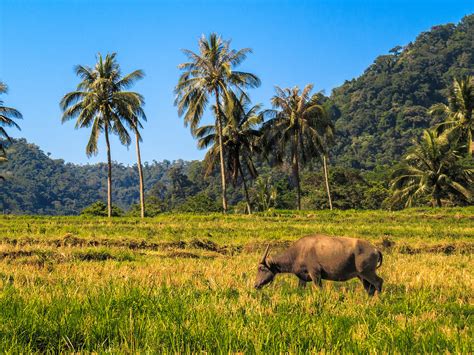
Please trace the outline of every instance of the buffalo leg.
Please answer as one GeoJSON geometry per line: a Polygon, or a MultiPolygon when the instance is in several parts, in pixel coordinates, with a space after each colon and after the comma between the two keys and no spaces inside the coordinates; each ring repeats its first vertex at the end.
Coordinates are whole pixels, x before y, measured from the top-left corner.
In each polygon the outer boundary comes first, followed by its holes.
{"type": "Polygon", "coordinates": [[[306,281],[305,281],[301,279],[299,279],[298,287],[300,288],[304,288],[302,289],[306,288],[306,281]]]}
{"type": "Polygon", "coordinates": [[[322,288],[322,286],[321,273],[317,271],[314,271],[309,273],[310,276],[312,281],[314,282],[314,284],[320,288],[322,288]]]}
{"type": "Polygon", "coordinates": [[[369,296],[373,296],[375,293],[375,287],[369,282],[361,277],[358,278],[362,281],[364,288],[368,294],[369,296]]]}
{"type": "Polygon", "coordinates": [[[373,272],[371,273],[365,273],[360,276],[364,279],[364,280],[369,282],[370,284],[374,286],[379,293],[382,291],[383,279],[381,278],[373,272]]]}

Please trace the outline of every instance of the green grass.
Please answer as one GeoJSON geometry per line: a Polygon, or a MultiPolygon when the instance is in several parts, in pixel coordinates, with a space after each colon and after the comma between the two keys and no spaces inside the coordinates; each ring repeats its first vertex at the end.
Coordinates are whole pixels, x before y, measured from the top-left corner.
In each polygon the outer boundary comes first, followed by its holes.
{"type": "Polygon", "coordinates": [[[147,352],[305,352],[437,352],[472,353],[474,302],[474,208],[451,209],[415,209],[398,212],[370,211],[301,212],[281,211],[255,216],[231,215],[165,215],[143,221],[134,218],[98,219],[75,217],[53,217],[5,216],[0,219],[0,352],[72,352],[76,351],[147,352]],[[384,249],[384,262],[379,272],[385,280],[383,294],[369,299],[357,279],[342,283],[325,282],[322,292],[312,286],[303,291],[296,288],[295,276],[279,275],[273,284],[259,292],[252,288],[258,260],[265,244],[272,243],[274,251],[303,235],[315,232],[365,238],[384,249]],[[389,247],[382,245],[383,238],[395,243],[389,247]]]}

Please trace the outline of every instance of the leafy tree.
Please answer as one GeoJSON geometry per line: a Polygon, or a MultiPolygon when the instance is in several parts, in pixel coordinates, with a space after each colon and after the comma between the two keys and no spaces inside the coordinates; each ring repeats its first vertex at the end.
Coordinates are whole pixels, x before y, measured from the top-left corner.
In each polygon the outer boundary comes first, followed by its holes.
{"type": "Polygon", "coordinates": [[[284,156],[288,155],[289,160],[292,166],[293,176],[296,182],[297,194],[297,208],[301,210],[301,197],[300,174],[301,165],[309,161],[315,156],[325,152],[326,148],[324,133],[331,125],[328,119],[326,110],[321,103],[321,95],[317,94],[309,95],[314,85],[308,84],[301,92],[298,87],[282,89],[276,86],[276,94],[272,99],[273,110],[266,110],[264,114],[272,118],[264,123],[264,134],[266,149],[273,152],[278,163],[282,163],[284,156]]]}
{"type": "Polygon", "coordinates": [[[448,139],[454,139],[466,142],[467,152],[474,156],[474,113],[474,76],[468,76],[462,79],[454,79],[448,98],[449,105],[441,103],[433,105],[428,112],[434,115],[441,115],[446,120],[438,125],[439,130],[443,132],[448,139]]]}
{"type": "MultiPolygon", "coordinates": [[[[373,171],[365,172],[351,168],[335,166],[329,173],[330,179],[332,183],[332,194],[334,198],[334,207],[338,209],[379,209],[385,207],[385,200],[389,195],[388,186],[388,182],[384,175],[381,175],[373,171]]],[[[302,200],[303,209],[324,209],[328,207],[327,193],[323,187],[325,179],[324,171],[320,172],[307,171],[302,174],[302,188],[307,192],[302,200]]]]}
{"type": "Polygon", "coordinates": [[[222,208],[217,202],[212,199],[204,192],[199,193],[190,197],[181,205],[176,209],[180,212],[205,213],[219,212],[222,208]]]}
{"type": "Polygon", "coordinates": [[[257,127],[262,123],[263,117],[258,113],[261,109],[261,105],[251,106],[250,102],[247,96],[243,94],[238,98],[232,93],[226,98],[222,114],[225,119],[226,125],[223,130],[221,141],[216,133],[214,125],[208,125],[196,129],[196,136],[199,140],[197,145],[201,149],[206,148],[212,145],[206,154],[204,162],[207,168],[207,175],[213,171],[221,149],[219,143],[222,142],[225,153],[225,158],[227,162],[227,170],[231,176],[235,187],[239,174],[242,179],[247,206],[247,213],[252,214],[251,203],[245,174],[242,167],[245,166],[248,173],[252,178],[256,178],[258,174],[254,162],[254,155],[260,151],[258,139],[261,134],[257,127]]]}
{"type": "Polygon", "coordinates": [[[421,140],[404,159],[400,167],[394,171],[391,187],[393,193],[392,202],[395,204],[405,201],[405,206],[410,207],[418,200],[422,199],[427,196],[431,197],[431,202],[433,206],[441,207],[443,198],[451,197],[453,195],[468,201],[472,198],[474,182],[474,170],[473,166],[467,167],[460,164],[460,156],[458,152],[451,147],[449,143],[444,140],[437,137],[435,132],[426,130],[423,135],[421,140]]]}
{"type": "Polygon", "coordinates": [[[219,153],[221,176],[223,211],[227,212],[227,196],[225,164],[224,159],[223,130],[225,123],[221,108],[221,99],[229,94],[229,89],[234,89],[241,94],[245,88],[258,87],[261,81],[254,74],[232,70],[244,60],[251,49],[247,48],[236,50],[230,49],[230,42],[224,40],[215,33],[211,33],[208,38],[203,36],[199,41],[199,54],[188,50],[183,51],[190,61],[178,66],[183,72],[175,89],[176,97],[175,103],[178,107],[178,112],[180,116],[184,115],[185,125],[190,125],[193,136],[208,104],[210,96],[215,96],[215,129],[218,135],[220,149],[219,153]]]}
{"type": "MultiPolygon", "coordinates": [[[[13,120],[18,119],[22,119],[22,114],[17,110],[13,108],[5,106],[3,100],[0,99],[0,162],[6,161],[6,151],[5,153],[6,144],[4,140],[11,143],[11,139],[8,133],[4,127],[14,127],[20,129],[19,125],[13,120]]],[[[0,94],[6,94],[8,90],[6,85],[0,81],[0,94]]]]}
{"type": "MultiPolygon", "coordinates": [[[[148,196],[145,201],[147,207],[145,212],[145,216],[150,217],[154,217],[168,210],[168,205],[167,207],[166,202],[160,199],[153,196],[148,196]]],[[[140,204],[133,204],[127,214],[130,216],[141,216],[142,210],[140,204]]]]}
{"type": "MultiPolygon", "coordinates": [[[[101,201],[98,201],[80,211],[82,216],[86,216],[107,217],[108,215],[108,205],[101,201]]],[[[119,217],[124,215],[124,213],[121,209],[114,205],[112,207],[112,212],[111,216],[115,217],[119,217]]]]}
{"type": "Polygon", "coordinates": [[[124,124],[133,126],[138,117],[145,117],[142,110],[143,98],[135,92],[124,91],[135,81],[143,76],[142,71],[135,71],[123,77],[121,75],[120,68],[117,62],[115,53],[107,54],[104,60],[99,52],[97,62],[94,68],[79,65],[75,66],[75,73],[82,79],[76,90],[65,95],[60,103],[63,113],[62,122],[77,118],[75,128],[91,128],[91,133],[89,141],[86,147],[86,154],[90,156],[98,153],[98,141],[100,133],[104,133],[107,147],[108,179],[108,193],[107,197],[108,207],[108,216],[112,217],[112,165],[109,136],[110,133],[117,134],[122,144],[129,145],[132,140],[124,124]]]}

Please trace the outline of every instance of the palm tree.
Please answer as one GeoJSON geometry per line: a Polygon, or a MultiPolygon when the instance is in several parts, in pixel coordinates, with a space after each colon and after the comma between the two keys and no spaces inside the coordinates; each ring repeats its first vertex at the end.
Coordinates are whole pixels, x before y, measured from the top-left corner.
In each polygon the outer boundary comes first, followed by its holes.
{"type": "Polygon", "coordinates": [[[258,77],[250,73],[232,70],[244,60],[251,49],[247,48],[236,50],[230,49],[230,41],[226,41],[216,34],[212,32],[207,39],[203,35],[199,41],[199,53],[195,53],[189,50],[182,50],[190,61],[177,66],[182,72],[175,90],[176,95],[175,104],[178,108],[178,114],[184,117],[185,126],[190,125],[192,134],[194,135],[211,96],[215,97],[215,126],[218,137],[223,210],[227,212],[226,183],[226,177],[224,157],[224,146],[222,142],[222,131],[225,124],[221,109],[221,99],[229,94],[230,89],[236,90],[241,95],[245,88],[257,87],[261,84],[258,77]]]}
{"type": "Polygon", "coordinates": [[[460,157],[459,153],[451,148],[450,144],[446,140],[439,138],[435,132],[429,130],[425,130],[420,142],[416,144],[412,151],[405,157],[401,165],[393,174],[393,179],[391,183],[392,197],[393,205],[405,201],[405,206],[408,207],[412,206],[414,201],[430,195],[433,206],[442,207],[442,198],[450,195],[454,195],[467,200],[471,198],[473,193],[472,188],[474,181],[474,169],[465,167],[459,162],[460,157]]]}
{"type": "Polygon", "coordinates": [[[301,198],[300,175],[301,164],[310,160],[315,156],[326,152],[326,142],[323,133],[332,127],[325,108],[321,104],[321,94],[309,95],[314,85],[308,84],[301,92],[298,87],[282,89],[276,86],[276,94],[272,99],[273,110],[267,110],[263,113],[271,118],[264,125],[264,139],[267,152],[271,151],[278,163],[282,163],[284,155],[289,154],[290,161],[297,189],[297,208],[301,210],[301,198]]]}
{"type": "Polygon", "coordinates": [[[227,161],[227,169],[231,176],[235,187],[239,174],[242,179],[247,205],[247,210],[250,215],[252,211],[247,183],[243,169],[243,164],[252,178],[256,178],[258,175],[252,158],[254,154],[260,152],[259,144],[257,140],[261,133],[258,127],[262,122],[264,118],[258,113],[261,109],[261,105],[250,106],[250,102],[246,95],[242,94],[237,98],[232,92],[224,102],[222,114],[226,123],[222,133],[222,140],[220,140],[216,134],[215,126],[209,125],[197,128],[195,134],[198,139],[198,148],[203,149],[212,146],[205,156],[205,165],[207,168],[207,174],[212,173],[220,151],[220,147],[219,142],[222,142],[225,152],[225,158],[227,161]]]}
{"type": "MultiPolygon", "coordinates": [[[[0,98],[0,139],[6,140],[11,143],[11,138],[8,133],[4,127],[14,127],[20,130],[19,125],[13,120],[18,119],[22,119],[22,114],[17,110],[13,108],[4,106],[4,102],[0,98]]],[[[5,144],[2,142],[0,142],[0,161],[5,161],[6,159],[5,144]]],[[[0,94],[6,94],[8,91],[7,85],[0,81],[0,94]]]]}
{"type": "Polygon", "coordinates": [[[440,115],[444,117],[445,121],[438,125],[438,131],[443,132],[450,139],[463,140],[467,143],[466,146],[468,154],[474,155],[474,104],[474,76],[468,76],[462,79],[455,79],[448,98],[449,106],[441,103],[434,105],[430,108],[429,113],[436,115],[440,115]]]}
{"type": "Polygon", "coordinates": [[[100,134],[104,132],[107,151],[108,173],[108,217],[112,216],[112,166],[109,134],[117,134],[122,144],[130,145],[131,139],[125,125],[134,126],[133,121],[145,116],[142,109],[143,97],[135,92],[123,91],[144,75],[138,70],[122,77],[119,65],[116,60],[116,53],[106,54],[105,60],[99,52],[97,62],[94,68],[79,65],[75,66],[75,72],[81,79],[76,91],[70,92],[63,97],[60,103],[63,112],[62,123],[77,117],[75,128],[91,128],[91,134],[86,147],[87,156],[97,155],[98,151],[98,141],[100,134]]]}
{"type": "MultiPolygon", "coordinates": [[[[142,140],[139,129],[144,128],[140,119],[146,122],[147,118],[143,110],[144,100],[143,96],[134,92],[130,93],[134,102],[131,103],[133,114],[126,118],[127,123],[135,134],[137,161],[137,167],[139,175],[140,210],[141,219],[145,217],[145,203],[144,186],[143,169],[141,159],[140,143],[142,140]]],[[[142,79],[145,75],[142,70],[136,70],[122,79],[128,81],[124,87],[128,88],[138,80],[142,79]]]]}
{"type": "Polygon", "coordinates": [[[269,210],[276,200],[277,196],[277,188],[272,184],[272,180],[270,176],[263,177],[261,176],[256,179],[255,185],[255,193],[257,205],[260,210],[264,212],[269,210]]]}

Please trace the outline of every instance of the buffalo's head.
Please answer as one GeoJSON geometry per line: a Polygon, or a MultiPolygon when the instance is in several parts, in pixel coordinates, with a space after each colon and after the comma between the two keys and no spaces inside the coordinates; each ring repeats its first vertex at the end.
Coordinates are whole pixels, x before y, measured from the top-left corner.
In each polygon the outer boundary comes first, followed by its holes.
{"type": "Polygon", "coordinates": [[[272,270],[270,266],[267,261],[268,252],[269,252],[270,245],[268,245],[266,249],[262,259],[259,264],[255,283],[254,288],[259,289],[265,285],[272,282],[276,274],[272,270]]]}

